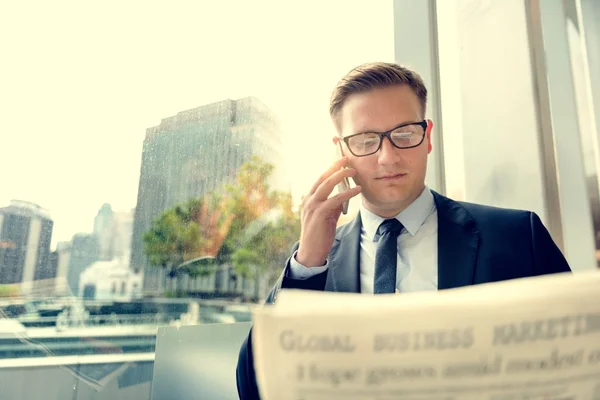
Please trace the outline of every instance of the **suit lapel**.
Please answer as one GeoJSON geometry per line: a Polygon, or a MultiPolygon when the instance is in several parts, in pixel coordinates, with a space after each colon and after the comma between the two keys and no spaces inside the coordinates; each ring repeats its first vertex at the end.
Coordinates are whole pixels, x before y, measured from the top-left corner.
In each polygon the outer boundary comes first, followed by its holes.
{"type": "MultiPolygon", "coordinates": [[[[432,191],[438,215],[438,289],[442,290],[452,288],[466,286],[474,284],[475,268],[480,234],[472,217],[460,203],[432,191]]],[[[360,239],[362,223],[359,212],[357,216],[352,222],[338,229],[330,255],[330,265],[325,287],[325,291],[350,292],[356,293],[360,292],[360,239]]]]}
{"type": "Polygon", "coordinates": [[[362,222],[361,224],[360,212],[352,222],[341,227],[337,233],[330,253],[329,264],[329,270],[325,287],[325,291],[348,292],[356,293],[360,292],[360,242],[362,222]]]}
{"type": "Polygon", "coordinates": [[[480,235],[474,220],[465,208],[458,202],[449,199],[433,191],[438,215],[438,286],[440,290],[470,285],[474,284],[475,268],[480,235]]]}

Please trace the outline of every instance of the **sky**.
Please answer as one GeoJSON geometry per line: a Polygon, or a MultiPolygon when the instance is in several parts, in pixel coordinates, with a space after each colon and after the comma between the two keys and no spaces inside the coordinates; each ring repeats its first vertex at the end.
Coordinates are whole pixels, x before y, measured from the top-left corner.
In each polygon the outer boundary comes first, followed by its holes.
{"type": "Polygon", "coordinates": [[[328,117],[329,96],[338,79],[357,64],[373,61],[393,61],[393,13],[391,0],[363,1],[300,1],[218,1],[115,1],[93,2],[71,1],[29,1],[0,3],[0,45],[2,60],[0,71],[0,207],[8,205],[11,199],[31,201],[48,210],[54,220],[53,247],[60,241],[68,241],[76,232],[91,232],[94,218],[103,203],[110,203],[115,211],[128,211],[136,205],[142,146],[146,128],[158,125],[161,119],[185,110],[228,98],[257,97],[276,113],[283,127],[288,174],[296,198],[307,191],[323,170],[335,159],[335,149],[330,142],[335,130],[328,117]]]}

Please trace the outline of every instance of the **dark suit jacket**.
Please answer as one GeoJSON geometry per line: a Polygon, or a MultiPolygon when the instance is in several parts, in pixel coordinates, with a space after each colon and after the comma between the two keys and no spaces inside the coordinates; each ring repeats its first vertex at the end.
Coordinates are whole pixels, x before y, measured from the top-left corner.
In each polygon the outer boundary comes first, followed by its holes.
{"type": "MultiPolygon", "coordinates": [[[[531,212],[505,209],[454,201],[432,191],[438,214],[438,289],[442,290],[464,286],[526,277],[570,271],[568,264],[537,215],[531,212]]],[[[329,267],[327,271],[306,280],[295,280],[288,277],[289,259],[279,280],[269,295],[267,302],[274,302],[280,289],[287,288],[344,292],[360,292],[360,242],[361,222],[359,214],[354,220],[338,229],[329,257],[329,267]]],[[[259,398],[256,383],[250,334],[241,349],[237,369],[238,392],[242,400],[259,398]]],[[[299,247],[297,242],[292,251],[299,247]]]]}

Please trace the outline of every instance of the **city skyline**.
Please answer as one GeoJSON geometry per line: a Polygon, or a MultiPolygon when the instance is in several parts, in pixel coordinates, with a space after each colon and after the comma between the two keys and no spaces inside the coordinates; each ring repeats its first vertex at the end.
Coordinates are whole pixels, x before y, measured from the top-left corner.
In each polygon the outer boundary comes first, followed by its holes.
{"type": "MultiPolygon", "coordinates": [[[[50,249],[53,253],[61,243],[70,243],[79,235],[93,235],[98,236],[100,241],[102,235],[98,230],[99,216],[108,209],[112,213],[116,215],[132,214],[132,219],[138,204],[134,204],[128,211],[113,209],[111,203],[105,202],[97,209],[95,218],[90,218],[88,223],[91,229],[85,230],[80,230],[67,233],[59,238],[53,235],[50,249]]],[[[252,97],[247,97],[236,100],[227,99],[207,104],[202,105],[193,109],[178,112],[176,116],[164,118],[161,119],[161,124],[146,128],[146,137],[144,143],[155,131],[159,133],[162,126],[177,117],[185,118],[186,113],[193,112],[198,109],[217,106],[228,103],[234,104],[238,103],[242,104],[254,101],[261,107],[261,112],[268,113],[270,118],[277,118],[270,109],[259,100],[252,97]]],[[[269,148],[276,149],[278,155],[282,145],[281,137],[277,136],[276,138],[268,138],[263,145],[269,145],[269,148]]],[[[283,158],[280,155],[275,157],[271,154],[267,154],[267,158],[278,159],[274,164],[281,166],[283,158]]],[[[15,201],[36,204],[36,202],[26,199],[11,199],[9,203],[15,201]]],[[[275,173],[278,177],[279,182],[286,178],[280,173],[275,173]]],[[[99,247],[100,254],[103,252],[103,245],[99,242],[99,247]]],[[[52,213],[45,208],[41,207],[51,216],[52,213]]],[[[289,188],[286,184],[278,189],[289,188]]],[[[216,189],[216,186],[211,186],[212,190],[216,189]]],[[[280,127],[276,130],[280,133],[280,127]]],[[[136,192],[136,198],[140,195],[136,192]]],[[[232,180],[234,175],[229,176],[232,180]]],[[[57,224],[55,218],[53,223],[57,224]]],[[[209,154],[215,154],[210,151],[209,154]]],[[[130,245],[129,250],[132,250],[130,245]]],[[[100,255],[99,258],[104,258],[100,255]]],[[[248,111],[241,111],[244,113],[248,111]]]]}
{"type": "Polygon", "coordinates": [[[160,123],[161,118],[216,101],[254,96],[266,104],[280,119],[284,136],[284,156],[295,199],[299,198],[334,157],[335,149],[331,144],[333,128],[328,115],[328,103],[331,90],[340,77],[357,64],[376,60],[393,61],[392,1],[376,2],[367,8],[340,1],[298,7],[291,15],[287,7],[274,1],[244,2],[192,3],[185,5],[126,4],[106,3],[76,19],[71,18],[73,5],[40,3],[34,15],[25,4],[7,3],[6,15],[14,15],[0,24],[2,37],[19,37],[19,41],[8,41],[3,49],[7,60],[0,75],[0,122],[3,128],[3,141],[10,150],[0,156],[0,171],[14,171],[4,175],[0,192],[0,204],[8,204],[14,198],[38,203],[49,211],[55,221],[52,245],[69,240],[76,232],[92,232],[94,215],[103,203],[110,203],[116,211],[129,211],[136,205],[142,146],[146,128],[160,123]],[[307,20],[312,20],[310,31],[303,28],[307,20]],[[311,154],[310,163],[303,159],[302,154],[311,154]],[[344,9],[344,19],[339,18],[339,9],[344,9]],[[107,21],[112,25],[108,32],[105,28],[107,21]],[[29,24],[21,24],[21,15],[29,24]]]}
{"type": "MultiPolygon", "coordinates": [[[[88,222],[89,222],[90,228],[89,230],[82,230],[74,231],[70,234],[63,238],[65,240],[58,240],[54,238],[54,233],[52,236],[52,243],[50,247],[50,251],[53,252],[59,248],[61,243],[69,243],[75,235],[82,234],[90,234],[90,235],[94,233],[94,217],[95,216],[91,215],[88,222]]],[[[37,202],[26,199],[13,198],[4,204],[0,204],[0,208],[7,207],[12,203],[16,202],[21,203],[29,203],[39,205],[37,202]]],[[[117,214],[125,214],[134,212],[135,208],[128,210],[112,210],[117,214]]],[[[50,213],[46,207],[39,206],[46,211],[55,224],[57,222],[53,217],[51,211],[50,213]]],[[[99,206],[96,212],[102,207],[99,206]]],[[[105,204],[110,204],[108,203],[102,203],[105,204]]]]}
{"type": "MultiPolygon", "coordinates": [[[[76,235],[85,234],[94,234],[95,224],[93,214],[98,212],[101,207],[96,207],[94,211],[90,211],[90,215],[80,219],[79,229],[72,230],[62,229],[56,229],[57,225],[61,228],[61,219],[55,218],[51,209],[47,207],[42,206],[54,220],[54,232],[51,243],[50,251],[55,251],[60,243],[70,243],[76,235]],[[86,228],[82,228],[85,224],[86,228]]],[[[115,207],[113,211],[120,214],[131,212],[135,213],[136,204],[138,195],[137,188],[138,186],[136,181],[135,199],[130,207],[123,208],[122,203],[120,208],[115,207]]],[[[39,201],[28,199],[11,198],[10,196],[0,196],[0,200],[10,199],[4,203],[8,204],[13,201],[23,201],[38,204],[39,201]]],[[[294,190],[299,186],[290,181],[290,188],[294,196],[294,200],[299,201],[301,194],[294,190]]],[[[224,99],[201,105],[192,109],[207,106],[225,101],[238,101],[239,100],[224,99]]],[[[103,205],[108,204],[112,207],[114,203],[100,200],[99,203],[103,205]]],[[[285,166],[280,162],[276,165],[286,171],[285,166]]],[[[280,145],[285,147],[285,137],[283,137],[283,141],[280,145]]],[[[140,165],[142,162],[141,157],[142,151],[139,151],[140,165]]],[[[163,116],[158,119],[163,122],[166,117],[163,116]]],[[[247,96],[242,99],[251,98],[255,98],[255,96],[247,96]]],[[[277,115],[273,113],[274,117],[278,118],[278,123],[281,123],[277,115]]],[[[309,165],[304,168],[310,170],[311,166],[309,165]]],[[[266,104],[268,112],[272,112],[266,104]]],[[[179,115],[186,111],[178,111],[179,115]]],[[[145,128],[147,131],[154,128],[145,128]]],[[[284,148],[284,153],[288,152],[284,148]]],[[[139,176],[139,167],[138,168],[138,178],[139,176]]],[[[161,125],[152,125],[157,127],[161,125]]],[[[147,140],[143,138],[142,142],[147,140]]],[[[287,180],[292,181],[292,179],[287,180]]]]}

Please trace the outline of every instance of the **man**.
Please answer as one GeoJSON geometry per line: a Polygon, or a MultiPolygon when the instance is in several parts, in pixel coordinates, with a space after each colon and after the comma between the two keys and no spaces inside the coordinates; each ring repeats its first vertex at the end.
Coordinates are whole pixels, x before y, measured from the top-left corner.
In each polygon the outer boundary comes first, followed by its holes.
{"type": "MultiPolygon", "coordinates": [[[[525,211],[511,210],[453,201],[427,188],[425,184],[427,158],[431,150],[432,121],[425,119],[427,91],[419,74],[395,64],[375,63],[360,66],[349,72],[337,85],[331,98],[330,113],[339,135],[334,138],[334,144],[343,148],[344,156],[327,170],[313,186],[302,203],[300,240],[295,246],[280,279],[268,297],[268,302],[274,302],[280,289],[285,288],[365,293],[400,293],[422,290],[438,290],[545,274],[570,271],[568,264],[536,214],[525,211]],[[359,213],[353,221],[337,229],[336,225],[344,202],[360,193],[362,200],[359,213]],[[332,191],[346,177],[352,177],[356,187],[332,196],[332,191]]],[[[258,395],[255,379],[250,335],[241,350],[237,370],[238,390],[241,399],[256,399],[258,395]]]]}

